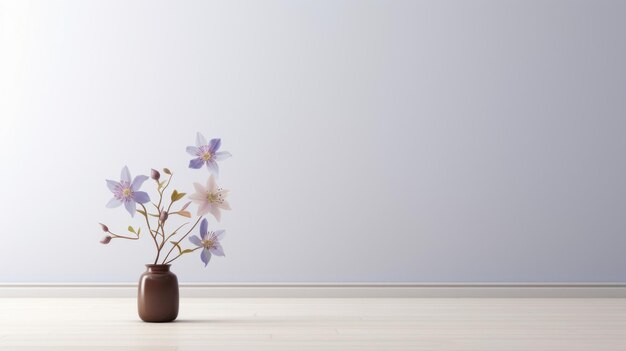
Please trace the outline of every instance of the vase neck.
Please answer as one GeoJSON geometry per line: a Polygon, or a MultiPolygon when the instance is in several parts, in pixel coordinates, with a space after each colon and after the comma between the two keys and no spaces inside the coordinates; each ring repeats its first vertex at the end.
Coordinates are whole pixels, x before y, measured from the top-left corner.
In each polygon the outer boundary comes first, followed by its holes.
{"type": "Polygon", "coordinates": [[[147,272],[152,273],[166,273],[170,271],[170,265],[168,264],[146,264],[147,270],[147,272]]]}

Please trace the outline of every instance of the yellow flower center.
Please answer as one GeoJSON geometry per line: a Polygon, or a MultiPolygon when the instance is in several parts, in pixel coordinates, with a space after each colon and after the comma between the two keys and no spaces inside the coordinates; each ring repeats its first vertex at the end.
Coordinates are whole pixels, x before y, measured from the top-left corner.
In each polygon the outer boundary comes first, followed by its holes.
{"type": "Polygon", "coordinates": [[[202,158],[204,161],[208,161],[211,160],[212,156],[212,154],[211,153],[207,151],[202,154],[202,158]]]}
{"type": "Polygon", "coordinates": [[[123,190],[122,193],[124,197],[129,197],[131,195],[132,191],[130,188],[127,188],[123,190]]]}
{"type": "Polygon", "coordinates": [[[204,248],[208,248],[207,249],[212,247],[214,243],[212,240],[206,239],[208,240],[202,240],[202,244],[204,248]]]}
{"type": "Polygon", "coordinates": [[[218,202],[219,197],[214,193],[208,192],[206,197],[208,202],[210,203],[214,203],[218,202]]]}

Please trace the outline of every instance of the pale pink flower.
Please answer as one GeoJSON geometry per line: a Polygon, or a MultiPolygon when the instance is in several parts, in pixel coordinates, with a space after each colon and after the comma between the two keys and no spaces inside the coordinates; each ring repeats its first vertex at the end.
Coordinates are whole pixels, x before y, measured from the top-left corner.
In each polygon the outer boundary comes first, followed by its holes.
{"type": "Polygon", "coordinates": [[[189,196],[189,199],[198,205],[198,216],[202,216],[210,213],[215,217],[217,221],[220,221],[221,214],[220,210],[229,210],[231,209],[228,203],[225,199],[229,191],[218,187],[212,174],[209,178],[205,187],[198,183],[194,183],[195,193],[189,196]]]}

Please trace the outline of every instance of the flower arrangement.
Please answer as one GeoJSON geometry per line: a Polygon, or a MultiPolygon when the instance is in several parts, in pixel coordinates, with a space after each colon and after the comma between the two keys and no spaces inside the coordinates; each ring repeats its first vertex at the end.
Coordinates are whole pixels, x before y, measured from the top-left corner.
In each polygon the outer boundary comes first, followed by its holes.
{"type": "MultiPolygon", "coordinates": [[[[209,231],[206,215],[210,214],[219,222],[221,218],[221,210],[231,210],[226,198],[229,192],[217,186],[216,179],[220,173],[218,163],[232,156],[229,152],[220,151],[221,139],[211,139],[208,143],[202,134],[196,133],[196,146],[187,146],[186,151],[194,157],[189,163],[190,169],[199,169],[205,165],[209,172],[209,176],[205,186],[194,182],[195,193],[187,197],[191,200],[175,210],[171,209],[188,194],[174,190],[170,193],[169,204],[165,195],[174,174],[167,167],[161,170],[166,176],[163,180],[159,171],[152,169],[149,176],[139,175],[133,178],[127,166],[121,170],[120,181],[106,180],[107,186],[114,196],[106,205],[109,209],[123,206],[132,218],[138,212],[145,220],[145,227],[155,246],[156,254],[154,264],[169,264],[184,255],[202,249],[200,257],[206,268],[212,256],[225,256],[220,242],[224,235],[224,230],[209,231]],[[190,222],[186,222],[174,229],[166,228],[171,216],[176,215],[192,219],[192,214],[187,209],[193,202],[198,206],[196,222],[181,236],[190,222]],[[155,181],[159,201],[153,201],[147,192],[139,190],[148,178],[155,181]],[[194,229],[200,222],[199,235],[193,235],[188,239],[194,248],[183,248],[183,241],[194,229]]],[[[117,234],[111,231],[107,225],[100,223],[102,230],[106,233],[99,243],[108,244],[115,239],[138,240],[142,232],[142,227],[128,226],[128,235],[117,234]]]]}

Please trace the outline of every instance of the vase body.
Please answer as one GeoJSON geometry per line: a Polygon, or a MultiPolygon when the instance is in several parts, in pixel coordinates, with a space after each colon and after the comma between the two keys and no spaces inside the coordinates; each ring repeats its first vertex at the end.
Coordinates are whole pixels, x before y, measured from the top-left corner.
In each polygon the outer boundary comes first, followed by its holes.
{"type": "Polygon", "coordinates": [[[141,319],[146,322],[170,322],[177,318],[179,307],[179,296],[178,281],[176,275],[170,271],[170,265],[164,265],[146,264],[147,270],[141,275],[138,290],[138,313],[141,319]]]}

